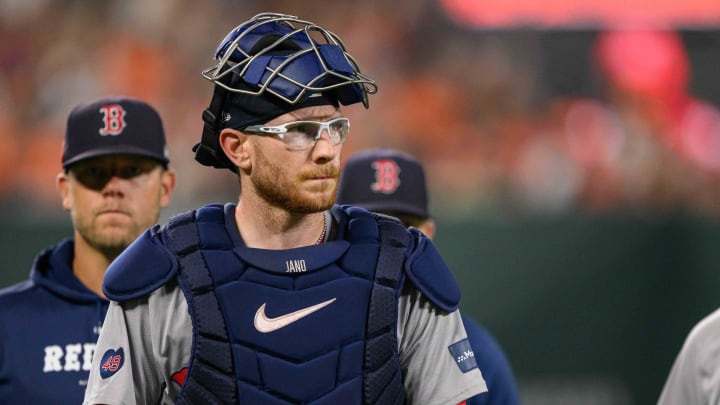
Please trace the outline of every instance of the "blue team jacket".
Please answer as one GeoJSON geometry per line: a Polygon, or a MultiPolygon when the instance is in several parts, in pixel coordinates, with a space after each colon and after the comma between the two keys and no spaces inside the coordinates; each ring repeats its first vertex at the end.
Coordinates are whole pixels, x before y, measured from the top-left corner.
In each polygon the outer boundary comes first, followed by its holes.
{"type": "Polygon", "coordinates": [[[82,402],[96,342],[109,302],[86,288],[72,273],[73,240],[67,238],[57,245],[39,254],[33,264],[29,280],[0,290],[0,404],[78,404],[82,402]]]}
{"type": "Polygon", "coordinates": [[[513,371],[510,363],[496,340],[482,325],[463,314],[462,317],[466,332],[476,360],[488,387],[488,391],[466,400],[466,405],[520,405],[520,399],[513,371]]]}

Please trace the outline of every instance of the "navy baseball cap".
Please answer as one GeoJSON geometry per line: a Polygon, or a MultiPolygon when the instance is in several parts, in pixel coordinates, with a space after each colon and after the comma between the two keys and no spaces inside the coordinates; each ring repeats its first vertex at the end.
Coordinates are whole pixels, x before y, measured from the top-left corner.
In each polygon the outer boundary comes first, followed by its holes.
{"type": "Polygon", "coordinates": [[[67,123],[62,160],[62,165],[64,169],[79,161],[100,156],[122,154],[142,156],[157,160],[164,166],[168,166],[169,160],[162,121],[157,111],[148,104],[137,99],[126,97],[107,97],[76,106],[70,113],[67,123]]]}
{"type": "Polygon", "coordinates": [[[408,154],[390,149],[373,149],[355,153],[347,160],[339,182],[336,203],[341,204],[349,204],[359,206],[372,211],[416,216],[422,218],[429,218],[428,201],[424,169],[418,160],[408,154]]]}

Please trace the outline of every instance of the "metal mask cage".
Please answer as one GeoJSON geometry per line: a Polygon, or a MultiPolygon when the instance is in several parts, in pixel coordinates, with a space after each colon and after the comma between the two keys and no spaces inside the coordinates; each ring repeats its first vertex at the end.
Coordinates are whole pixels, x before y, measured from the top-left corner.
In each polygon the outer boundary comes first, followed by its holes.
{"type": "Polygon", "coordinates": [[[216,52],[215,57],[218,63],[202,71],[203,77],[228,91],[259,96],[265,93],[272,94],[290,104],[295,104],[309,93],[334,91],[339,102],[346,106],[361,101],[366,108],[369,104],[368,95],[377,93],[377,86],[374,80],[361,73],[355,60],[347,51],[344,44],[337,35],[311,22],[302,20],[295,16],[272,13],[261,13],[232,30],[221,43],[216,52]],[[273,41],[262,49],[254,49],[269,41],[273,41]],[[314,32],[317,40],[313,39],[314,32]]]}

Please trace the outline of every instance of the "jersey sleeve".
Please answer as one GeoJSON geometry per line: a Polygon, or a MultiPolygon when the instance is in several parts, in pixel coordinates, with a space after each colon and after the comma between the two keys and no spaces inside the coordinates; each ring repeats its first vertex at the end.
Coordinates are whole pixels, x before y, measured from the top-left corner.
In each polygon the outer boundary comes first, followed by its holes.
{"type": "Polygon", "coordinates": [[[471,397],[487,391],[486,385],[467,338],[459,311],[445,312],[437,308],[412,285],[406,285],[401,295],[398,310],[398,335],[401,366],[404,374],[404,381],[409,404],[437,405],[442,404],[458,404],[471,397]]]}
{"type": "Polygon", "coordinates": [[[697,324],[689,334],[675,360],[659,398],[658,405],[682,404],[689,405],[714,403],[720,396],[720,346],[720,310],[717,310],[697,324]]]}
{"type": "Polygon", "coordinates": [[[130,337],[128,331],[128,327],[122,306],[115,302],[111,302],[96,347],[84,400],[83,405],[102,404],[123,404],[132,405],[137,404],[134,392],[132,360],[139,354],[131,352],[130,337]]]}
{"type": "Polygon", "coordinates": [[[112,302],[104,323],[97,345],[90,377],[83,404],[173,404],[181,389],[185,379],[179,379],[189,362],[192,340],[192,328],[185,299],[176,283],[170,283],[158,289],[148,296],[121,303],[112,302]],[[116,371],[109,373],[105,371],[104,358],[114,353],[120,353],[123,357],[116,371]]]}

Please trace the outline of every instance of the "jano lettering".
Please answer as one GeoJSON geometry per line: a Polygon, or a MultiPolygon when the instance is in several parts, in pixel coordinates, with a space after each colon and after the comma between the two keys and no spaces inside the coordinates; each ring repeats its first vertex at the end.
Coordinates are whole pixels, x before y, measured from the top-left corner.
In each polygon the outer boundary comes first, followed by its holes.
{"type": "Polygon", "coordinates": [[[304,259],[300,259],[298,260],[291,260],[285,261],[286,267],[286,272],[306,272],[307,268],[306,263],[304,259]]]}

